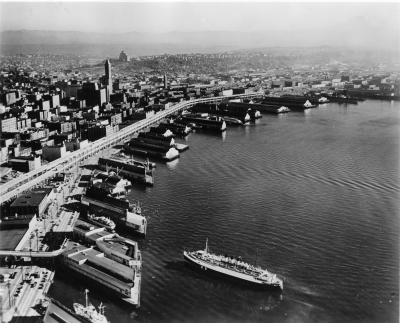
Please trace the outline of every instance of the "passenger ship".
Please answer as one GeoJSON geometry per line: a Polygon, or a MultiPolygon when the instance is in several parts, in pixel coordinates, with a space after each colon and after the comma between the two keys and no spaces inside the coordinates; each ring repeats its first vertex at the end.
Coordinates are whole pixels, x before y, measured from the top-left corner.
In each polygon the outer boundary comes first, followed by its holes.
{"type": "Polygon", "coordinates": [[[231,277],[251,284],[260,286],[262,287],[275,288],[283,290],[283,281],[274,274],[265,269],[251,265],[242,261],[243,260],[214,254],[209,252],[208,247],[208,240],[207,240],[205,249],[191,252],[187,251],[184,251],[184,259],[189,263],[205,271],[231,277]]]}

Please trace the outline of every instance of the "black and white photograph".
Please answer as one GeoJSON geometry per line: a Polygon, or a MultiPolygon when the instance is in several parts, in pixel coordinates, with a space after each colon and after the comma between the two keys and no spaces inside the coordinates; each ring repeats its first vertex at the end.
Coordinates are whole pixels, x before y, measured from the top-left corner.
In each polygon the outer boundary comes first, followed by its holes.
{"type": "Polygon", "coordinates": [[[399,323],[400,187],[400,1],[266,1],[258,0],[130,1],[0,1],[0,323],[399,323]]]}

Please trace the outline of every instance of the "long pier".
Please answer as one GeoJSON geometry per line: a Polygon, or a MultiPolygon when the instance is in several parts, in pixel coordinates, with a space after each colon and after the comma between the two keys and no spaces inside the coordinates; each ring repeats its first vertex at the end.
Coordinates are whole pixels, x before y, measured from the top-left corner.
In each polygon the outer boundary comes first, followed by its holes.
{"type": "Polygon", "coordinates": [[[64,171],[76,166],[80,163],[105,149],[109,148],[122,141],[127,139],[136,133],[160,121],[170,115],[190,107],[198,103],[217,103],[225,99],[259,97],[264,95],[263,91],[254,93],[233,95],[229,96],[224,96],[204,98],[185,101],[176,104],[162,111],[157,112],[154,116],[136,122],[109,136],[100,139],[91,143],[89,147],[72,152],[65,156],[40,167],[35,170],[22,175],[0,186],[0,205],[29,189],[54,176],[56,173],[64,171]]]}

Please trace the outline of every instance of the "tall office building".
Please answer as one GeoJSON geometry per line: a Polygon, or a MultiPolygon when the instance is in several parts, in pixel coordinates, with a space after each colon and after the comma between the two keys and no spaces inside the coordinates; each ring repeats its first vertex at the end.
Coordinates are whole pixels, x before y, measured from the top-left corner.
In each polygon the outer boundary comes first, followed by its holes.
{"type": "Polygon", "coordinates": [[[164,82],[164,89],[166,89],[168,85],[167,78],[166,74],[164,72],[164,78],[163,76],[164,82]]]}
{"type": "Polygon", "coordinates": [[[105,63],[105,83],[107,90],[107,102],[111,101],[110,100],[110,96],[113,92],[112,78],[111,71],[111,64],[109,60],[107,59],[105,63]]]}

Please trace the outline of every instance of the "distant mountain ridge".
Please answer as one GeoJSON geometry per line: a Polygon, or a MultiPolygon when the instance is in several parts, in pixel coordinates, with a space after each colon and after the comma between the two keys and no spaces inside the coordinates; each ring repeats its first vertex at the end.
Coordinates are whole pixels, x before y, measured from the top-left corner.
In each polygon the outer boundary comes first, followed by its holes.
{"type": "Polygon", "coordinates": [[[17,30],[4,31],[0,33],[0,44],[14,45],[35,44],[106,44],[177,44],[202,45],[206,47],[217,45],[241,48],[258,46],[317,46],[328,45],[333,46],[356,47],[373,48],[380,47],[384,49],[392,48],[399,44],[399,37],[398,32],[382,33],[378,30],[369,26],[346,28],[342,26],[333,31],[319,31],[318,35],[312,30],[263,31],[250,32],[246,31],[191,31],[187,32],[177,31],[161,33],[139,32],[109,33],[70,31],[17,30]]]}
{"type": "Polygon", "coordinates": [[[116,57],[122,48],[131,56],[186,53],[211,53],[244,49],[269,48],[275,47],[302,48],[327,46],[331,48],[345,48],[360,51],[367,49],[377,52],[390,52],[390,55],[397,55],[400,49],[399,33],[395,31],[382,33],[383,29],[366,23],[355,26],[349,25],[338,28],[333,31],[320,31],[316,34],[314,30],[258,31],[254,32],[242,31],[177,31],[160,33],[140,32],[108,33],[73,31],[14,30],[0,32],[0,53],[7,55],[12,55],[18,53],[42,53],[67,54],[116,57]]]}
{"type": "MultiPolygon", "coordinates": [[[[19,30],[15,31],[5,31],[0,34],[0,43],[10,45],[37,44],[76,44],[80,43],[87,44],[128,44],[132,43],[141,44],[158,44],[162,43],[179,44],[204,44],[205,46],[214,45],[246,46],[253,45],[268,44],[272,41],[277,42],[277,37],[280,38],[280,43],[284,43],[284,39],[287,39],[290,33],[286,32],[276,34],[272,34],[268,32],[250,32],[228,31],[210,31],[184,32],[178,31],[161,33],[139,32],[111,33],[86,32],[76,31],[57,31],[27,30],[19,30]]],[[[292,43],[297,41],[291,39],[292,43]]]]}

